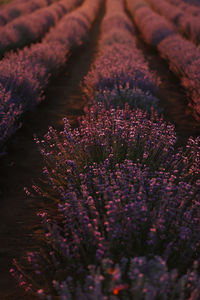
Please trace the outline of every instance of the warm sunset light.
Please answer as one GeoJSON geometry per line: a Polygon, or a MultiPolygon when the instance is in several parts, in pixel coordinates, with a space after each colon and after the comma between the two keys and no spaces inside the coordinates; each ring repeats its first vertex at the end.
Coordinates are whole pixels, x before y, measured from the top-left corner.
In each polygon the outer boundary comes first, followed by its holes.
{"type": "Polygon", "coordinates": [[[200,0],[0,0],[0,228],[0,300],[200,300],[200,47],[200,0]]]}

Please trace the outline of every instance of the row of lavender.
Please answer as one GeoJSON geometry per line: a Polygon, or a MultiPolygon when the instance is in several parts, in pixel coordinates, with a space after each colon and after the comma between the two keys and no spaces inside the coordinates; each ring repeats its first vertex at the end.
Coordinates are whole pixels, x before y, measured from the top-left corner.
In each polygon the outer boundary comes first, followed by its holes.
{"type": "Polygon", "coordinates": [[[27,16],[28,15],[24,15],[14,20],[6,25],[0,29],[0,57],[2,57],[6,52],[10,50],[14,50],[18,48],[21,48],[31,43],[36,42],[41,39],[50,28],[56,25],[57,22],[67,13],[74,9],[76,5],[82,1],[76,2],[78,3],[64,0],[62,0],[51,5],[37,10],[27,16]]]}
{"type": "Polygon", "coordinates": [[[149,111],[149,103],[154,96],[158,81],[150,72],[147,64],[135,45],[133,27],[124,12],[124,0],[107,0],[106,15],[103,21],[98,53],[90,72],[85,79],[85,92],[92,102],[101,101],[92,106],[80,121],[80,128],[72,130],[67,120],[64,118],[64,130],[58,134],[52,127],[41,142],[36,139],[44,159],[45,165],[43,174],[45,183],[41,186],[33,186],[34,196],[43,198],[46,210],[40,212],[44,229],[44,243],[41,251],[28,252],[27,259],[21,267],[14,259],[15,268],[11,269],[11,273],[18,277],[21,286],[31,293],[36,293],[40,299],[56,299],[65,300],[78,299],[93,300],[97,299],[114,300],[120,299],[155,300],[198,300],[200,296],[199,257],[200,243],[199,245],[200,216],[199,212],[200,196],[200,138],[190,139],[184,149],[175,149],[176,135],[173,126],[165,122],[152,107],[149,111]],[[125,103],[129,89],[128,100],[129,104],[125,103]],[[139,103],[143,110],[136,108],[139,103]]]}
{"type": "Polygon", "coordinates": [[[24,1],[15,3],[14,1],[9,4],[5,5],[2,9],[1,7],[0,16],[0,26],[3,26],[11,21],[16,18],[22,15],[28,14],[36,10],[46,6],[58,0],[33,0],[31,1],[24,1]]]}
{"type": "Polygon", "coordinates": [[[112,1],[107,3],[107,15],[104,20],[102,27],[102,36],[99,45],[99,54],[93,65],[91,72],[87,75],[84,81],[84,90],[90,102],[93,98],[93,102],[99,101],[102,99],[107,108],[115,105],[123,107],[125,102],[130,102],[132,107],[144,107],[149,108],[153,105],[158,107],[158,100],[156,96],[159,80],[153,73],[148,70],[148,66],[141,52],[136,48],[136,41],[134,38],[134,28],[132,23],[123,10],[124,3],[116,1],[115,8],[114,10],[112,1]]]}
{"type": "Polygon", "coordinates": [[[199,9],[200,3],[196,7],[190,0],[189,2],[185,2],[181,0],[167,0],[168,2],[177,6],[181,8],[182,10],[195,16],[199,16],[200,14],[200,7],[199,9]]]}
{"type": "Polygon", "coordinates": [[[197,45],[200,44],[200,18],[198,17],[192,16],[178,7],[169,3],[165,0],[158,0],[160,1],[152,0],[146,0],[151,6],[155,11],[162,15],[168,20],[173,23],[175,27],[182,35],[186,37],[197,45]]]}
{"type": "Polygon", "coordinates": [[[132,16],[144,39],[147,43],[156,46],[161,56],[169,62],[170,69],[180,77],[181,82],[187,93],[190,100],[189,106],[192,108],[194,115],[197,119],[200,119],[200,76],[199,72],[200,52],[198,48],[192,43],[186,40],[174,31],[172,24],[156,13],[151,10],[147,3],[141,0],[127,0],[127,7],[132,16]]]}
{"type": "MultiPolygon", "coordinates": [[[[93,22],[96,17],[101,0],[96,1],[93,5],[90,0],[86,0],[80,8],[62,18],[62,19],[44,38],[41,43],[33,44],[29,48],[27,47],[15,53],[10,54],[1,61],[0,70],[0,83],[1,91],[0,114],[0,149],[4,146],[7,140],[17,129],[16,121],[24,112],[31,109],[42,100],[45,98],[43,92],[49,81],[50,76],[57,73],[64,66],[72,51],[77,47],[81,45],[87,40],[89,32],[93,22]]],[[[82,1],[79,0],[71,0],[71,2],[77,5],[82,1]]]]}

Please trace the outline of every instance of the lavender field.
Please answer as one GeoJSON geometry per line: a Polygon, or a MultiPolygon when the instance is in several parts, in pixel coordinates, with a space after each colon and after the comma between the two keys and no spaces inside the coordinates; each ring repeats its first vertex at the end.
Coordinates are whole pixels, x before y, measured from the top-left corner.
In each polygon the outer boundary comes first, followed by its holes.
{"type": "Polygon", "coordinates": [[[200,300],[200,45],[200,0],[13,0],[0,2],[0,267],[0,300],[200,300]]]}

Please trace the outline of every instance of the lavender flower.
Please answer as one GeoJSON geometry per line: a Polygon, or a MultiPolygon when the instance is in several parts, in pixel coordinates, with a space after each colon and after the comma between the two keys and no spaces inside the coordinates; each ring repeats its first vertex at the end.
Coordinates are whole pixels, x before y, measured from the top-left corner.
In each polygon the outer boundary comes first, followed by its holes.
{"type": "Polygon", "coordinates": [[[157,14],[150,9],[146,2],[139,0],[127,0],[127,3],[128,9],[132,16],[137,26],[141,32],[146,42],[155,46],[156,46],[164,39],[168,36],[169,36],[174,34],[173,26],[162,17],[157,14]]]}
{"type": "Polygon", "coordinates": [[[199,69],[200,53],[197,47],[192,43],[184,39],[178,34],[175,33],[172,25],[163,18],[154,12],[147,6],[143,6],[135,10],[134,8],[137,4],[139,0],[135,0],[131,1],[127,0],[128,8],[134,19],[146,42],[157,47],[159,51],[161,56],[169,62],[170,69],[177,74],[180,78],[183,86],[186,90],[188,97],[189,101],[189,105],[193,110],[194,117],[199,120],[200,116],[200,97],[199,99],[200,90],[199,88],[200,84],[199,69]]]}
{"type": "Polygon", "coordinates": [[[193,262],[199,263],[200,245],[199,241],[200,221],[199,209],[200,197],[200,138],[188,140],[186,148],[174,149],[176,139],[173,127],[165,122],[153,111],[150,119],[146,118],[147,113],[139,110],[130,110],[127,104],[123,110],[118,108],[106,111],[103,105],[99,104],[91,108],[86,116],[82,118],[79,129],[71,129],[65,118],[65,129],[59,134],[52,127],[42,141],[36,140],[40,147],[46,166],[44,170],[45,181],[41,187],[34,186],[35,193],[46,201],[46,210],[40,213],[44,230],[44,240],[41,249],[28,254],[25,262],[20,266],[15,260],[12,272],[19,280],[26,290],[46,299],[53,299],[58,295],[63,299],[69,298],[76,299],[93,299],[98,296],[107,299],[119,296],[129,298],[138,296],[142,299],[157,299],[166,293],[166,299],[187,299],[188,294],[196,300],[199,295],[199,278],[197,273],[187,271],[193,262]],[[108,281],[101,268],[104,259],[112,261],[115,266],[113,271],[109,273],[114,279],[108,281]],[[131,261],[129,271],[119,266],[120,260],[131,261]],[[137,256],[153,257],[158,255],[162,257],[148,261],[137,256]],[[53,205],[56,215],[47,209],[53,205]],[[27,272],[31,272],[32,279],[26,277],[27,272]]]}
{"type": "MultiPolygon", "coordinates": [[[[155,256],[150,259],[146,257],[136,257],[129,259],[123,258],[118,264],[114,264],[112,260],[104,259],[101,264],[101,267],[89,266],[89,275],[87,275],[82,286],[78,282],[74,283],[71,277],[66,278],[62,283],[54,280],[53,285],[61,300],[82,299],[92,300],[97,299],[111,300],[126,299],[134,299],[147,300],[145,299],[157,300],[161,299],[166,300],[183,300],[192,299],[197,300],[200,295],[200,279],[197,272],[195,263],[193,267],[188,273],[178,278],[178,273],[176,269],[168,270],[166,263],[163,259],[158,256],[155,256]],[[128,284],[125,282],[124,277],[127,278],[128,284]]],[[[51,295],[45,295],[45,291],[40,289],[38,292],[39,299],[56,299],[51,295]]]]}
{"type": "Polygon", "coordinates": [[[1,9],[0,16],[0,26],[3,26],[11,21],[16,18],[22,15],[26,15],[36,10],[46,6],[58,0],[32,0],[31,2],[23,1],[15,1],[5,5],[3,9],[1,9]]]}
{"type": "Polygon", "coordinates": [[[166,1],[161,0],[160,2],[153,0],[147,0],[147,2],[151,5],[153,9],[170,21],[174,24],[177,30],[184,36],[185,36],[192,41],[197,44],[199,44],[200,42],[200,22],[198,17],[192,16],[186,11],[182,10],[182,9],[171,4],[166,1]]]}
{"type": "Polygon", "coordinates": [[[3,56],[5,52],[10,50],[14,50],[18,48],[21,48],[26,45],[31,43],[36,42],[42,38],[47,32],[51,27],[55,26],[59,19],[76,7],[76,6],[80,4],[81,0],[75,1],[76,0],[66,3],[66,1],[61,1],[53,4],[47,7],[44,7],[32,13],[28,16],[22,16],[9,23],[5,26],[0,29],[0,55],[3,56]]]}
{"type": "Polygon", "coordinates": [[[118,106],[123,107],[126,101],[133,107],[140,107],[150,110],[151,105],[157,107],[158,100],[156,97],[156,93],[159,83],[159,79],[150,71],[141,51],[137,49],[136,42],[134,35],[134,27],[126,15],[123,1],[117,0],[119,1],[107,1],[107,7],[106,14],[103,20],[102,25],[101,37],[99,43],[98,54],[89,73],[84,80],[83,88],[89,100],[90,101],[97,102],[101,101],[108,107],[118,106]]]}
{"type": "Polygon", "coordinates": [[[64,120],[65,124],[64,130],[58,134],[52,127],[41,142],[38,141],[44,158],[55,172],[56,176],[57,171],[71,169],[67,161],[72,160],[80,167],[82,171],[93,162],[102,162],[109,157],[112,157],[114,163],[120,162],[126,159],[130,159],[134,161],[140,160],[141,163],[147,164],[153,168],[165,162],[173,149],[176,138],[173,125],[167,124],[162,117],[158,117],[157,113],[152,111],[150,121],[148,118],[148,113],[141,110],[131,110],[127,104],[124,109],[115,108],[107,111],[103,105],[100,103],[91,107],[86,115],[80,121],[80,128],[72,130],[67,120],[64,120]]]}
{"type": "MultiPolygon", "coordinates": [[[[92,23],[95,19],[99,11],[102,0],[95,1],[87,0],[82,6],[62,19],[60,23],[47,34],[40,44],[34,44],[29,48],[27,47],[21,50],[16,53],[12,53],[6,56],[1,62],[0,70],[1,108],[2,113],[6,113],[8,105],[12,105],[12,110],[10,111],[11,119],[14,121],[16,116],[19,118],[19,115],[33,108],[44,99],[43,91],[47,86],[50,76],[57,73],[66,62],[66,56],[77,47],[86,42],[92,23]],[[8,100],[4,101],[8,97],[3,93],[9,93],[9,104],[8,100]]],[[[15,132],[18,126],[13,122],[12,127],[10,122],[9,128],[9,132],[15,132]]],[[[4,131],[2,135],[5,143],[8,137],[4,131]]],[[[79,3],[79,0],[71,0],[75,3],[79,3]]]]}

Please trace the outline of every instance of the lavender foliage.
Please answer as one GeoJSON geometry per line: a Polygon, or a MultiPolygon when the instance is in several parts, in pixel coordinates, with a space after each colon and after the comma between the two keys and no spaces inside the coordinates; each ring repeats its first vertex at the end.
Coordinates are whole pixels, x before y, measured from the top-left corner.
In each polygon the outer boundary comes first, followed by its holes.
{"type": "Polygon", "coordinates": [[[157,14],[150,9],[146,2],[139,0],[127,0],[127,7],[135,22],[137,26],[141,32],[143,37],[146,42],[155,46],[156,46],[164,39],[168,36],[173,35],[174,31],[173,26],[162,17],[157,14]]]}
{"type": "MultiPolygon", "coordinates": [[[[2,90],[1,94],[2,98],[1,103],[2,111],[5,104],[5,112],[8,105],[12,106],[13,115],[12,118],[17,115],[18,116],[26,111],[36,106],[40,101],[44,99],[43,92],[47,85],[52,74],[56,75],[57,72],[62,68],[70,54],[74,49],[87,41],[90,28],[98,13],[102,2],[101,0],[93,2],[92,0],[86,0],[80,8],[62,18],[58,25],[49,32],[42,41],[41,43],[33,44],[30,48],[26,47],[16,53],[12,53],[7,56],[1,61],[0,72],[0,82],[2,90]],[[11,93],[10,101],[3,102],[7,98],[3,95],[4,91],[11,93]],[[19,111],[19,106],[21,107],[20,112],[19,111]]],[[[15,123],[13,123],[10,132],[15,130],[15,123]]],[[[80,0],[72,0],[73,3],[80,3],[80,0]]],[[[3,132],[3,136],[7,139],[7,137],[3,132]]]]}
{"type": "Polygon", "coordinates": [[[5,25],[14,19],[22,15],[26,15],[36,10],[46,6],[58,0],[33,0],[31,1],[14,1],[4,6],[2,10],[1,8],[0,15],[0,26],[4,26],[5,25]]]}
{"type": "Polygon", "coordinates": [[[128,8],[134,19],[146,42],[152,45],[156,46],[161,56],[169,62],[170,68],[172,71],[179,75],[183,86],[185,88],[188,95],[189,105],[193,110],[195,118],[198,119],[200,118],[200,81],[199,66],[200,54],[199,50],[192,42],[188,41],[180,36],[179,34],[175,34],[173,28],[171,29],[171,24],[169,23],[160,16],[154,12],[148,7],[143,6],[134,11],[134,8],[139,0],[135,0],[131,1],[127,0],[128,8]],[[161,23],[163,24],[161,27],[161,23]]]}
{"type": "Polygon", "coordinates": [[[32,13],[28,16],[22,16],[16,19],[0,29],[0,55],[3,56],[5,52],[10,51],[8,50],[13,50],[24,47],[24,46],[37,41],[41,39],[49,29],[53,26],[55,26],[59,19],[76,7],[82,1],[73,1],[67,2],[63,0],[46,7],[39,9],[32,13]]]}
{"type": "MultiPolygon", "coordinates": [[[[200,221],[199,214],[200,192],[200,137],[195,140],[189,139],[185,149],[174,150],[175,137],[173,127],[153,114],[150,120],[145,118],[145,113],[139,110],[133,111],[126,106],[124,110],[114,109],[107,111],[100,105],[93,107],[83,120],[78,129],[71,130],[66,119],[64,131],[59,134],[51,128],[49,132],[41,143],[41,149],[46,165],[44,169],[44,185],[39,187],[34,186],[36,193],[47,201],[46,212],[39,213],[44,227],[45,240],[42,252],[33,252],[28,254],[24,269],[32,271],[34,284],[24,278],[16,261],[12,273],[18,276],[21,285],[32,292],[38,291],[41,296],[51,293],[53,297],[57,295],[56,288],[63,297],[82,295],[87,298],[93,291],[84,290],[84,281],[89,275],[90,265],[94,265],[93,269],[100,270],[103,259],[112,260],[115,265],[125,257],[129,260],[135,257],[130,265],[135,264],[130,270],[126,268],[121,285],[127,287],[117,292],[122,292],[122,299],[136,295],[140,295],[141,299],[156,299],[166,290],[169,294],[168,299],[176,296],[186,300],[189,292],[194,297],[199,294],[199,278],[197,274],[193,277],[189,276],[188,269],[195,260],[198,265],[200,246],[199,241],[200,221]],[[160,286],[153,275],[156,265],[164,271],[164,276],[173,287],[173,291],[165,285],[166,281],[161,281],[160,286]],[[52,201],[58,205],[56,216],[51,214],[48,208],[52,201]],[[151,257],[157,255],[161,258],[147,262],[146,258],[137,258],[138,256],[151,257]],[[70,288],[66,287],[69,277],[72,277],[70,288]],[[184,283],[191,280],[195,282],[187,285],[187,291],[184,283]],[[145,274],[138,278],[138,272],[145,274]],[[147,290],[150,298],[145,298],[147,290]],[[178,271],[172,271],[175,267],[178,271]]],[[[112,296],[109,288],[105,279],[105,286],[90,284],[96,289],[92,296],[101,292],[105,297],[112,296]]]]}
{"type": "Polygon", "coordinates": [[[198,45],[200,42],[200,21],[199,17],[192,16],[185,11],[184,11],[180,8],[173,5],[167,2],[168,1],[160,0],[159,2],[155,0],[147,0],[147,1],[152,7],[156,11],[170,21],[172,21],[176,28],[181,34],[189,39],[198,45]]]}
{"type": "Polygon", "coordinates": [[[157,107],[158,100],[156,97],[156,93],[159,82],[154,73],[150,71],[141,51],[137,49],[136,41],[134,35],[134,27],[128,18],[125,13],[124,2],[119,0],[117,1],[107,1],[107,7],[106,14],[103,20],[101,30],[101,36],[98,49],[98,54],[89,73],[85,76],[83,87],[88,99],[93,99],[93,102],[102,101],[108,108],[112,106],[118,106],[123,107],[127,101],[131,106],[136,108],[139,107],[150,110],[151,106],[157,107]]]}
{"type": "MultiPolygon", "coordinates": [[[[41,141],[36,140],[40,147],[45,160],[47,160],[51,168],[59,171],[59,167],[65,166],[68,159],[76,162],[82,170],[87,166],[94,162],[98,163],[103,161],[109,157],[112,157],[114,163],[122,162],[125,159],[130,159],[134,161],[138,160],[142,163],[147,164],[153,168],[165,162],[169,154],[173,150],[176,139],[176,135],[174,130],[174,126],[165,122],[162,117],[158,117],[157,112],[152,112],[150,120],[148,118],[149,114],[141,110],[131,110],[127,104],[124,109],[115,109],[107,110],[101,103],[94,105],[80,121],[79,128],[72,130],[67,120],[65,120],[64,130],[58,134],[52,127],[45,136],[45,139],[41,141]]],[[[56,179],[57,176],[56,171],[54,171],[56,179]]]]}
{"type": "Polygon", "coordinates": [[[200,14],[200,9],[199,7],[194,5],[191,1],[191,0],[188,3],[181,0],[169,0],[167,1],[171,3],[171,4],[175,4],[177,6],[182,10],[185,12],[185,11],[190,14],[195,16],[199,16],[200,14]]]}
{"type": "MultiPolygon", "coordinates": [[[[176,269],[169,271],[165,261],[157,255],[152,258],[140,257],[135,257],[130,259],[122,258],[120,262],[115,265],[111,259],[104,259],[100,267],[92,265],[88,267],[89,271],[82,286],[77,282],[73,282],[72,278],[68,277],[61,283],[55,280],[51,283],[58,295],[60,300],[70,300],[74,299],[95,300],[101,299],[108,300],[128,299],[147,300],[184,300],[189,299],[198,300],[200,293],[200,279],[197,273],[197,266],[196,262],[190,271],[186,274],[178,278],[178,273],[176,269]]],[[[40,300],[49,300],[56,299],[51,295],[45,295],[44,289],[39,289],[37,294],[40,300]]]]}
{"type": "Polygon", "coordinates": [[[48,170],[44,171],[49,174],[47,180],[54,190],[50,195],[57,193],[58,204],[57,223],[48,221],[48,242],[63,258],[66,262],[66,266],[72,273],[81,272],[82,264],[85,268],[90,264],[99,264],[104,257],[108,257],[114,260],[118,259],[122,256],[131,257],[131,255],[149,255],[158,254],[166,259],[170,267],[178,267],[181,272],[186,271],[192,262],[199,259],[199,232],[200,228],[199,217],[200,186],[199,179],[188,179],[188,175],[177,170],[166,172],[161,167],[154,171],[141,163],[128,160],[118,164],[114,164],[112,158],[102,163],[89,165],[87,173],[80,173],[75,164],[71,166],[69,160],[67,173],[65,177],[65,183],[61,185],[62,176],[57,176],[55,180],[48,170]],[[184,260],[184,265],[180,264],[184,260]]]}
{"type": "Polygon", "coordinates": [[[165,39],[158,45],[158,49],[162,57],[169,62],[170,69],[174,72],[180,77],[182,85],[185,89],[188,96],[190,102],[188,104],[192,109],[194,115],[196,119],[200,120],[200,78],[199,69],[200,57],[200,53],[199,49],[195,47],[192,43],[182,38],[178,35],[174,35],[169,37],[165,39]]]}
{"type": "MultiPolygon", "coordinates": [[[[198,300],[200,296],[199,258],[200,248],[199,238],[200,228],[200,138],[190,138],[185,147],[177,149],[174,126],[164,121],[152,107],[147,111],[130,108],[126,101],[134,97],[133,107],[144,106],[147,110],[146,101],[152,102],[157,82],[137,48],[133,37],[134,33],[133,27],[124,13],[124,2],[108,0],[107,5],[107,14],[102,25],[102,36],[99,45],[99,53],[94,63],[93,68],[86,78],[86,93],[95,100],[104,102],[92,106],[80,120],[79,128],[72,129],[67,119],[64,119],[64,131],[58,132],[51,127],[42,141],[36,140],[44,160],[43,179],[42,184],[33,186],[33,191],[26,190],[27,194],[42,199],[46,208],[39,213],[43,227],[43,238],[41,248],[37,251],[30,252],[21,266],[15,259],[11,274],[18,278],[20,286],[40,299],[111,300],[123,299],[152,300],[198,300]],[[134,67],[131,60],[138,60],[138,65],[134,67]]],[[[41,89],[47,84],[49,75],[52,71],[57,72],[65,59],[66,51],[82,43],[99,9],[101,2],[87,0],[84,5],[68,18],[69,27],[62,22],[47,35],[43,43],[30,54],[28,48],[19,54],[21,61],[30,56],[31,63],[35,64],[35,83],[40,83],[35,88],[35,99],[42,97],[41,89]],[[56,48],[59,54],[54,60],[52,53],[56,48]],[[67,30],[68,38],[62,33],[73,26],[73,30],[67,30]],[[50,49],[50,56],[46,55],[47,44],[50,49]],[[41,66],[42,73],[36,71],[41,66]],[[49,70],[46,65],[52,65],[49,70]]],[[[149,11],[145,3],[139,0],[127,2],[133,13],[144,15],[150,26],[150,41],[152,37],[156,44],[161,40],[176,36],[169,30],[164,21],[161,34],[154,30],[159,22],[148,17],[149,11]]],[[[7,79],[1,78],[4,98],[2,112],[4,112],[4,101],[9,109],[10,100],[13,96],[5,83],[7,79]]],[[[18,107],[30,107],[30,103],[21,102],[19,96],[18,107]]],[[[23,95],[28,94],[29,87],[24,86],[22,79],[23,95]]]]}

